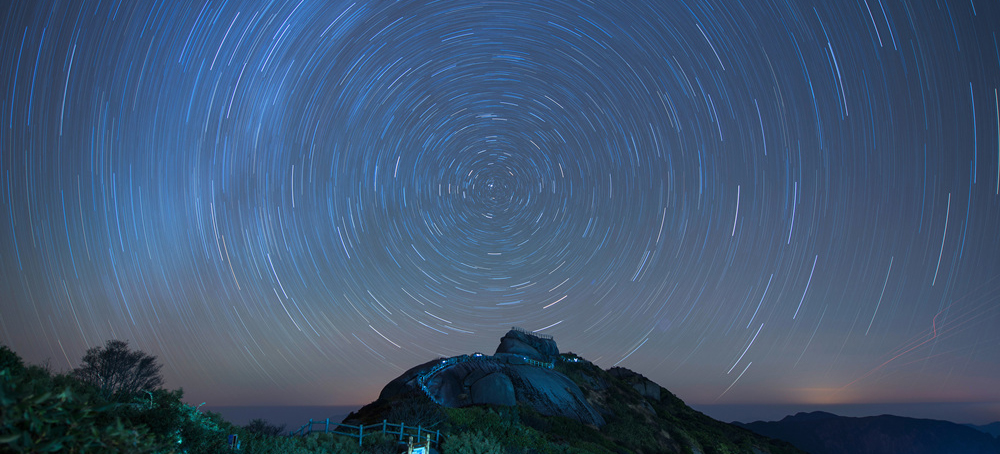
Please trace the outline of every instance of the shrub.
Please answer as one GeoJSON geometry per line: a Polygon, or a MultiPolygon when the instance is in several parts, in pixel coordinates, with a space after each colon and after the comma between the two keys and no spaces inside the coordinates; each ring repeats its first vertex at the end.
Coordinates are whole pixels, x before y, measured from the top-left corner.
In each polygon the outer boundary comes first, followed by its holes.
{"type": "Polygon", "coordinates": [[[432,401],[424,395],[412,397],[400,399],[394,402],[385,417],[389,421],[415,427],[418,426],[428,429],[434,429],[445,420],[445,415],[440,406],[432,401]]]}
{"type": "Polygon", "coordinates": [[[21,375],[24,371],[25,367],[21,358],[15,352],[5,345],[0,345],[0,370],[4,370],[9,372],[14,375],[21,375]]]}
{"type": "Polygon", "coordinates": [[[365,435],[363,439],[362,450],[364,453],[377,454],[397,454],[399,446],[398,442],[393,436],[383,433],[377,433],[370,435],[365,435]]]}
{"type": "Polygon", "coordinates": [[[501,454],[505,452],[503,446],[497,440],[478,431],[474,432],[462,432],[448,437],[444,442],[442,446],[443,452],[447,454],[501,454]]]}
{"type": "MultiPolygon", "coordinates": [[[[107,401],[108,392],[79,379],[77,375],[52,375],[45,367],[25,366],[18,355],[5,346],[0,346],[0,424],[0,452],[34,452],[169,453],[180,452],[192,454],[222,452],[227,449],[227,435],[242,431],[213,413],[201,413],[197,409],[182,402],[183,391],[159,389],[131,396],[129,401],[122,400],[129,394],[118,392],[110,394],[118,401],[107,401]]],[[[139,351],[131,357],[149,357],[139,351]]]]}
{"type": "Polygon", "coordinates": [[[524,451],[545,453],[552,452],[556,445],[541,432],[523,423],[521,413],[530,411],[517,407],[499,407],[478,406],[474,407],[454,408],[444,409],[450,418],[446,433],[449,439],[454,436],[467,433],[477,433],[498,443],[507,450],[511,452],[520,452],[524,451]]]}
{"type": "Polygon", "coordinates": [[[329,433],[316,432],[303,437],[292,437],[300,441],[299,443],[307,452],[314,453],[358,454],[362,452],[362,448],[359,444],[356,438],[329,433]]]}
{"type": "MultiPolygon", "coordinates": [[[[167,452],[155,444],[144,427],[128,427],[116,418],[109,424],[102,420],[107,407],[93,407],[88,401],[78,398],[68,386],[60,390],[53,389],[53,379],[47,375],[24,373],[15,376],[11,369],[3,368],[0,374],[0,450],[16,452],[65,452],[69,453],[88,452],[126,453],[167,452]]],[[[18,363],[7,352],[2,352],[6,364],[18,363]]]]}

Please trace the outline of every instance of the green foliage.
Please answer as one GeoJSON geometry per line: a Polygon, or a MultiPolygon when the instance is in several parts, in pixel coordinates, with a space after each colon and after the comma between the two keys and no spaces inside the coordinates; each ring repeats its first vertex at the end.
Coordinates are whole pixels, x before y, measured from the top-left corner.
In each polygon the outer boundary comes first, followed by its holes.
{"type": "Polygon", "coordinates": [[[552,454],[594,452],[612,452],[614,446],[608,442],[606,447],[590,440],[604,441],[595,430],[569,418],[545,416],[526,406],[508,407],[476,406],[478,407],[452,408],[445,409],[448,419],[443,447],[448,452],[446,446],[452,438],[459,437],[459,441],[451,441],[452,449],[459,449],[458,446],[485,446],[495,443],[502,448],[502,452],[552,454]],[[556,428],[573,428],[562,432],[556,428]]]}
{"type": "Polygon", "coordinates": [[[363,451],[356,438],[329,433],[313,433],[303,437],[293,437],[306,452],[313,453],[361,454],[363,451]]]}
{"type": "Polygon", "coordinates": [[[502,445],[495,439],[478,431],[474,432],[470,431],[460,433],[450,437],[443,442],[442,449],[445,454],[502,454],[505,452],[502,445]]]}
{"type": "MultiPolygon", "coordinates": [[[[171,391],[160,389],[133,396],[130,402],[108,400],[109,394],[88,381],[80,380],[77,375],[52,374],[44,367],[24,365],[20,357],[3,345],[0,349],[0,394],[0,452],[35,452],[210,453],[217,453],[227,448],[226,437],[236,429],[217,414],[203,413],[181,401],[183,393],[180,389],[171,391]]],[[[126,394],[112,392],[111,397],[121,400],[126,394]]],[[[132,358],[149,357],[139,351],[132,358]]]]}
{"type": "Polygon", "coordinates": [[[200,412],[197,408],[183,403],[183,389],[167,390],[159,389],[134,398],[132,403],[112,403],[107,405],[104,417],[107,422],[116,420],[125,421],[132,426],[144,428],[148,433],[149,439],[162,449],[187,453],[215,453],[228,448],[227,436],[231,434],[240,434],[240,429],[225,420],[218,414],[210,412],[200,412]]]}
{"type": "Polygon", "coordinates": [[[146,427],[152,437],[160,444],[166,446],[172,446],[178,443],[178,424],[181,420],[184,405],[181,401],[182,391],[158,390],[154,392],[149,392],[143,397],[137,396],[132,403],[113,403],[109,405],[107,417],[128,421],[132,424],[146,427]]]}
{"type": "Polygon", "coordinates": [[[141,453],[157,451],[157,446],[149,441],[148,432],[144,427],[130,427],[117,420],[108,425],[102,421],[105,408],[96,408],[77,396],[69,387],[55,389],[51,377],[41,376],[26,369],[16,376],[11,372],[17,372],[16,367],[0,369],[0,446],[0,450],[7,452],[63,452],[72,453],[97,451],[111,453],[141,453]]]}
{"type": "Polygon", "coordinates": [[[15,352],[5,345],[0,345],[0,370],[7,371],[15,375],[19,375],[24,372],[25,367],[21,358],[15,352]]]}
{"type": "Polygon", "coordinates": [[[545,444],[540,434],[536,431],[521,424],[520,418],[516,407],[479,407],[453,408],[446,409],[449,419],[449,424],[447,432],[451,435],[473,431],[496,440],[502,440],[504,445],[514,447],[531,447],[545,444]]]}
{"type": "Polygon", "coordinates": [[[374,454],[396,454],[398,451],[399,443],[393,436],[383,433],[378,433],[364,436],[363,443],[363,452],[374,454]]]}
{"type": "MultiPolygon", "coordinates": [[[[53,374],[45,367],[24,364],[21,358],[7,346],[0,346],[0,453],[89,452],[111,453],[212,454],[230,451],[228,436],[238,436],[242,454],[396,454],[400,445],[394,437],[380,433],[365,436],[363,445],[359,445],[357,438],[330,434],[315,433],[304,437],[283,437],[284,427],[272,425],[263,420],[253,421],[245,427],[235,426],[216,413],[204,412],[184,403],[182,390],[149,389],[134,391],[127,385],[109,393],[103,386],[109,382],[86,380],[87,374],[53,374]]],[[[158,372],[160,368],[150,368],[140,359],[152,357],[141,352],[128,352],[134,366],[158,372]]],[[[443,417],[419,408],[405,410],[416,416],[443,417]]],[[[92,358],[100,352],[90,349],[91,365],[101,362],[92,358]]],[[[138,383],[120,380],[114,383],[138,383]]]]}
{"type": "Polygon", "coordinates": [[[546,452],[613,452],[619,447],[595,428],[584,424],[574,419],[560,416],[551,416],[543,415],[528,406],[521,406],[520,411],[521,421],[525,425],[545,435],[549,445],[546,452]],[[559,450],[554,447],[560,446],[564,450],[559,450]]]}
{"type": "Polygon", "coordinates": [[[276,436],[272,436],[253,433],[249,433],[246,438],[242,439],[240,452],[247,454],[296,454],[325,453],[329,452],[329,445],[316,445],[309,447],[301,439],[294,437],[276,436]]]}
{"type": "Polygon", "coordinates": [[[395,400],[383,419],[396,423],[415,427],[419,426],[423,428],[433,430],[437,428],[446,418],[441,406],[433,402],[425,395],[421,395],[395,400]]]}

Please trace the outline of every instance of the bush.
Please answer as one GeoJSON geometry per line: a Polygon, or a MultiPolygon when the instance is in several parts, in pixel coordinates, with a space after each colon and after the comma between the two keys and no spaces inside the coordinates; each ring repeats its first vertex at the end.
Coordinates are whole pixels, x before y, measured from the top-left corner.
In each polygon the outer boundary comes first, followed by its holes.
{"type": "Polygon", "coordinates": [[[293,437],[293,439],[299,440],[299,444],[304,448],[306,452],[313,453],[358,454],[362,452],[362,448],[359,444],[356,438],[329,433],[316,432],[303,437],[293,437]]]}
{"type": "MultiPolygon", "coordinates": [[[[228,436],[237,435],[243,454],[396,454],[402,449],[395,436],[379,433],[367,433],[361,446],[356,438],[332,434],[314,433],[304,437],[283,437],[284,427],[270,424],[262,419],[253,421],[245,427],[235,426],[216,413],[204,412],[184,403],[182,390],[151,389],[132,391],[127,386],[110,393],[98,387],[121,381],[90,381],[82,379],[88,374],[54,374],[45,366],[26,365],[18,355],[6,346],[0,346],[0,453],[83,452],[113,453],[212,454],[230,451],[228,436]]],[[[441,414],[418,406],[403,409],[405,414],[417,418],[442,418],[441,414]]],[[[99,351],[90,349],[91,365],[98,363],[99,351]]],[[[141,352],[130,352],[131,358],[153,358],[141,352]]]]}
{"type": "MultiPolygon", "coordinates": [[[[158,389],[124,399],[129,394],[122,392],[109,393],[73,375],[52,375],[46,367],[26,366],[18,355],[5,346],[0,346],[0,425],[0,452],[38,452],[167,453],[180,452],[192,454],[221,452],[228,449],[227,436],[233,434],[245,435],[241,430],[214,413],[201,413],[197,409],[182,402],[183,391],[158,389]],[[109,396],[117,400],[108,401],[109,396]]],[[[131,358],[152,358],[140,352],[133,352],[131,358]]]]}
{"type": "Polygon", "coordinates": [[[362,450],[364,453],[377,454],[396,454],[399,450],[400,445],[399,444],[395,437],[384,433],[377,433],[369,435],[365,435],[363,439],[362,450]]]}
{"type": "Polygon", "coordinates": [[[444,409],[450,420],[446,431],[448,438],[468,433],[477,433],[500,444],[505,449],[519,452],[527,450],[533,452],[552,452],[553,445],[544,434],[535,429],[524,424],[520,415],[522,409],[515,407],[496,407],[479,406],[475,407],[453,408],[444,409]]]}
{"type": "Polygon", "coordinates": [[[394,401],[385,417],[386,420],[393,422],[415,427],[419,426],[428,429],[436,429],[446,419],[445,415],[440,406],[432,401],[424,395],[406,398],[394,401]]]}
{"type": "MultiPolygon", "coordinates": [[[[0,369],[0,446],[2,451],[23,452],[63,452],[72,453],[97,451],[111,453],[139,453],[165,451],[155,444],[144,427],[128,427],[115,418],[110,425],[105,420],[106,407],[94,407],[86,400],[81,399],[68,387],[56,390],[51,376],[39,374],[37,369],[32,372],[30,367],[18,371],[16,367],[0,369]]],[[[5,365],[19,363],[20,358],[15,355],[11,358],[9,349],[1,353],[5,365]]]]}
{"type": "Polygon", "coordinates": [[[0,370],[7,371],[14,375],[21,375],[24,371],[25,367],[21,358],[15,352],[5,345],[0,345],[0,370]]]}
{"type": "Polygon", "coordinates": [[[464,432],[450,436],[444,442],[442,446],[443,452],[447,454],[502,454],[505,452],[503,446],[495,439],[477,431],[475,432],[464,432]]]}

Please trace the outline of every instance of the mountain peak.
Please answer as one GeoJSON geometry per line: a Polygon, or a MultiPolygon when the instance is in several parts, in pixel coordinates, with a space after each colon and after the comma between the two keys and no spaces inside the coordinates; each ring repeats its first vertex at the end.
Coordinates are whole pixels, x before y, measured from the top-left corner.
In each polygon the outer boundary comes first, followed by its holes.
{"type": "Polygon", "coordinates": [[[785,416],[781,421],[784,422],[818,421],[833,418],[838,418],[839,416],[834,414],[822,411],[815,411],[811,412],[799,412],[794,415],[785,416]]]}
{"type": "Polygon", "coordinates": [[[515,451],[539,451],[539,442],[575,446],[582,452],[678,453],[683,452],[711,452],[800,453],[791,445],[761,437],[739,427],[718,421],[692,409],[673,394],[637,372],[618,367],[605,370],[572,353],[560,353],[553,337],[513,327],[503,336],[494,355],[476,353],[432,360],[412,368],[387,384],[376,401],[349,415],[344,424],[403,423],[454,435],[474,433],[476,437],[494,438],[515,451]]]}
{"type": "Polygon", "coordinates": [[[559,355],[559,350],[555,341],[551,336],[530,331],[517,327],[513,327],[500,339],[500,345],[497,347],[496,354],[507,354],[522,355],[534,360],[546,363],[549,363],[557,360],[559,355]]]}

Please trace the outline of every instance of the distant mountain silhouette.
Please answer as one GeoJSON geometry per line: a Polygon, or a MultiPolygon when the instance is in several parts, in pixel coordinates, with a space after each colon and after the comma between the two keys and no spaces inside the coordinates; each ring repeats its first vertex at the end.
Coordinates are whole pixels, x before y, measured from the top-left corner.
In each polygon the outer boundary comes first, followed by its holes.
{"type": "Polygon", "coordinates": [[[985,425],[964,424],[964,426],[970,427],[972,428],[991,435],[995,437],[1000,437],[1000,422],[995,422],[985,425]]]}
{"type": "Polygon", "coordinates": [[[377,424],[385,420],[440,431],[445,437],[445,450],[460,452],[685,453],[752,453],[757,454],[802,453],[790,444],[758,435],[748,430],[713,419],[691,408],[673,394],[638,373],[622,368],[604,370],[572,353],[560,353],[553,338],[514,328],[504,336],[494,355],[474,354],[434,360],[412,368],[385,386],[377,400],[346,417],[344,424],[377,424]],[[473,443],[477,446],[448,447],[449,440],[473,443]]]}
{"type": "Polygon", "coordinates": [[[868,417],[846,417],[824,412],[810,412],[788,416],[779,421],[743,423],[733,423],[762,435],[786,441],[812,454],[886,454],[895,453],[918,454],[1000,454],[1000,441],[984,431],[947,421],[909,418],[887,415],[868,417]]]}

